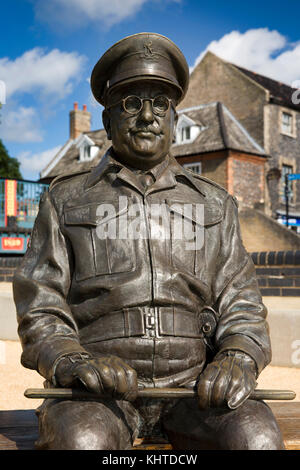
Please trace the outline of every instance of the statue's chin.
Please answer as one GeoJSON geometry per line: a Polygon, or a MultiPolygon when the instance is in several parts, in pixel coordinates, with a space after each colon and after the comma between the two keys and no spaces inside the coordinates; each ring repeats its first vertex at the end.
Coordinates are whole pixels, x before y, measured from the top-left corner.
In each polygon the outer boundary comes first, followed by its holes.
{"type": "Polygon", "coordinates": [[[142,156],[145,155],[153,155],[157,152],[158,146],[157,137],[152,135],[148,137],[141,137],[136,135],[132,140],[132,145],[131,145],[133,152],[142,156]]]}

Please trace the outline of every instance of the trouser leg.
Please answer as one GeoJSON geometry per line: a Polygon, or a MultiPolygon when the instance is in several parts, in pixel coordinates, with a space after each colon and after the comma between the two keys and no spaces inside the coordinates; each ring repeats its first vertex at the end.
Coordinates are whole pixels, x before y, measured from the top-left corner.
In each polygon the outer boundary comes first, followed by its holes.
{"type": "Polygon", "coordinates": [[[137,434],[140,420],[139,415],[135,408],[129,402],[121,401],[108,400],[97,401],[59,400],[45,400],[41,408],[37,412],[39,420],[39,438],[36,444],[36,449],[63,450],[117,450],[130,449],[137,434]]]}
{"type": "Polygon", "coordinates": [[[199,409],[196,400],[183,400],[166,415],[163,422],[164,429],[174,449],[181,450],[219,449],[234,450],[279,450],[284,449],[283,439],[277,423],[271,410],[266,403],[260,401],[248,400],[236,410],[222,409],[211,409],[203,411],[199,409]]]}

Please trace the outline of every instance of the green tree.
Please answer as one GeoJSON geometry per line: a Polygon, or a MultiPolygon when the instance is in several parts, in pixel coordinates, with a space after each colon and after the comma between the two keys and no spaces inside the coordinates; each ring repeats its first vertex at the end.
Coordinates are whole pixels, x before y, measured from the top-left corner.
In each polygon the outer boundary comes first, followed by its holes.
{"type": "Polygon", "coordinates": [[[3,144],[1,138],[0,140],[0,177],[16,179],[22,179],[22,176],[20,170],[20,163],[16,158],[10,157],[7,150],[3,144]]]}

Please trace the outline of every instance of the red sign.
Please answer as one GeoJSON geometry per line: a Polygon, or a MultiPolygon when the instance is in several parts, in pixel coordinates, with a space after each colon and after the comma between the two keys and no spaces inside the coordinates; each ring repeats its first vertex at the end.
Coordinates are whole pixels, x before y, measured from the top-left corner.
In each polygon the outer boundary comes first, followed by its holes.
{"type": "Polygon", "coordinates": [[[24,238],[20,237],[2,237],[1,240],[1,246],[3,251],[23,251],[24,249],[24,238]]]}

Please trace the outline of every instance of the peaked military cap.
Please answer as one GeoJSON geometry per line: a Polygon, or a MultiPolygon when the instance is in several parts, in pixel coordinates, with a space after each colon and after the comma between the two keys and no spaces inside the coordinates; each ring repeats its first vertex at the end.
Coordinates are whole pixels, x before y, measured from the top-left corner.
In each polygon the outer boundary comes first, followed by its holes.
{"type": "Polygon", "coordinates": [[[170,84],[178,90],[178,103],[184,98],[188,87],[189,77],[189,70],[188,65],[184,56],[180,50],[171,40],[166,37],[156,33],[139,33],[124,38],[116,43],[106,51],[96,64],[92,72],[91,79],[91,87],[93,94],[97,101],[104,105],[107,94],[111,90],[118,85],[148,79],[156,79],[170,84]]]}

